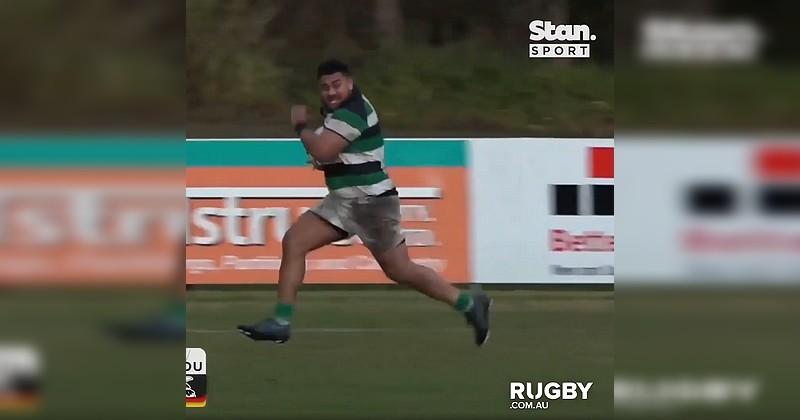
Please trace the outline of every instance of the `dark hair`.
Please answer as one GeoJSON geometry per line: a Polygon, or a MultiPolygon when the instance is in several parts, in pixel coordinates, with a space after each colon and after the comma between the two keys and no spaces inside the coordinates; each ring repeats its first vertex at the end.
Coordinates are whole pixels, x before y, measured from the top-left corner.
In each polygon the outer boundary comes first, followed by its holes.
{"type": "Polygon", "coordinates": [[[344,63],[336,59],[329,59],[319,64],[317,71],[317,79],[324,75],[330,75],[335,73],[340,72],[345,75],[349,75],[350,73],[348,66],[344,63]]]}

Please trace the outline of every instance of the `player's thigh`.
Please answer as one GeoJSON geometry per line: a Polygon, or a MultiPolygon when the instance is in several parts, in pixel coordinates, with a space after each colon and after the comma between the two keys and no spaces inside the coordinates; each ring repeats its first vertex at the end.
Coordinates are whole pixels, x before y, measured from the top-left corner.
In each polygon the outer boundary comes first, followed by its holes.
{"type": "Polygon", "coordinates": [[[352,230],[356,233],[367,248],[375,255],[386,255],[385,259],[394,261],[401,257],[395,248],[405,240],[400,224],[401,216],[398,196],[389,196],[387,197],[366,197],[357,202],[347,214],[343,221],[350,224],[352,230]]]}
{"type": "Polygon", "coordinates": [[[347,237],[346,233],[339,229],[313,212],[308,211],[303,214],[298,219],[286,233],[283,239],[283,249],[294,252],[309,252],[328,244],[347,237]]]}
{"type": "Polygon", "coordinates": [[[393,279],[398,277],[402,277],[404,271],[408,269],[411,262],[405,240],[399,244],[388,249],[377,251],[372,251],[372,255],[381,267],[384,272],[388,277],[393,279]]]}

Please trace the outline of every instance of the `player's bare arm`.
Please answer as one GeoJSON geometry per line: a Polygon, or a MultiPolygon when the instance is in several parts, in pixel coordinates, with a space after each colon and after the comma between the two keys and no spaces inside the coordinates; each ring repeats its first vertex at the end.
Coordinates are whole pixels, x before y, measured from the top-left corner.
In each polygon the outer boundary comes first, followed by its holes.
{"type": "Polygon", "coordinates": [[[336,160],[338,156],[350,143],[338,134],[326,128],[318,134],[307,128],[308,120],[308,114],[306,105],[294,105],[291,109],[291,122],[302,142],[306,150],[311,156],[315,160],[319,162],[328,162],[336,160]]]}

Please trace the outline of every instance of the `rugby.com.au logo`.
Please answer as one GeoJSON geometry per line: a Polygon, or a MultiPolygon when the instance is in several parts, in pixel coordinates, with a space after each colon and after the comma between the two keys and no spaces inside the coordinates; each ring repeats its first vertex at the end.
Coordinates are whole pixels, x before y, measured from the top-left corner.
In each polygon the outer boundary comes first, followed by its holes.
{"type": "Polygon", "coordinates": [[[591,33],[591,28],[587,25],[571,25],[567,24],[559,25],[555,25],[550,21],[536,20],[532,20],[529,25],[530,34],[529,41],[539,41],[538,43],[529,43],[529,58],[590,58],[590,45],[587,41],[595,41],[597,36],[591,33]],[[583,43],[575,43],[581,41],[583,43]]]}
{"type": "Polygon", "coordinates": [[[510,409],[515,410],[527,409],[530,410],[545,410],[549,408],[550,401],[557,400],[577,400],[575,399],[587,400],[589,391],[594,382],[549,382],[545,383],[539,382],[535,383],[529,382],[510,382],[510,409]]]}

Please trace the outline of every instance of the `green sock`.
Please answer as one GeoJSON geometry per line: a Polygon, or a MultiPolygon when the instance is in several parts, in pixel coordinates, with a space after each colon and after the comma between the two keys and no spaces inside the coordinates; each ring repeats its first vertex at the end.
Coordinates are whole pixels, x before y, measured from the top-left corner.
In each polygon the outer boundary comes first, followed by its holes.
{"type": "Polygon", "coordinates": [[[473,304],[473,297],[471,293],[464,291],[460,292],[456,302],[454,306],[455,309],[461,312],[467,312],[472,308],[473,304]]]}
{"type": "Polygon", "coordinates": [[[292,304],[278,303],[275,308],[275,320],[281,324],[285,325],[290,324],[291,320],[294,310],[294,305],[292,304]]]}

